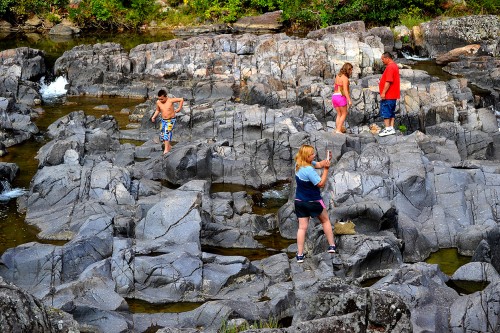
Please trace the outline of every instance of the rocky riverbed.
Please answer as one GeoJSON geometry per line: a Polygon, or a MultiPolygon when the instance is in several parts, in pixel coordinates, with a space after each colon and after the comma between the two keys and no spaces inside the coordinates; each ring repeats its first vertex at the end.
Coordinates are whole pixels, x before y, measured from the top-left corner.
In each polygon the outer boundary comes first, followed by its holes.
{"type": "MultiPolygon", "coordinates": [[[[382,42],[388,28],[366,30],[360,21],[297,38],[280,34],[206,35],[138,46],[128,52],[115,43],[77,46],[57,59],[53,73],[67,77],[69,95],[115,96],[148,98],[131,112],[130,118],[136,125],[121,131],[112,116],[94,117],[77,110],[57,120],[46,131],[50,141],[38,151],[39,168],[26,195],[17,201],[26,211],[26,222],[40,228],[39,239],[68,241],[61,246],[31,242],[5,251],[0,260],[0,292],[5,295],[0,302],[0,329],[30,332],[180,332],[215,332],[223,325],[274,319],[290,324],[274,332],[315,332],[338,331],[361,332],[494,332],[500,329],[499,305],[500,237],[498,206],[500,200],[499,133],[493,108],[478,108],[466,77],[443,82],[425,73],[401,65],[402,96],[398,103],[397,123],[407,130],[385,138],[370,133],[369,124],[382,122],[378,115],[378,82],[381,71],[380,56],[388,44],[382,42]],[[291,199],[275,214],[258,215],[252,209],[252,199],[245,191],[210,193],[214,182],[265,188],[293,178],[293,156],[302,143],[313,144],[322,159],[327,148],[333,151],[334,162],[323,195],[332,219],[350,219],[356,223],[357,234],[336,236],[339,252],[333,255],[325,252],[326,241],[320,227],[311,222],[306,243],[306,261],[299,265],[290,256],[295,250],[295,244],[268,258],[251,261],[243,256],[225,256],[201,251],[205,245],[226,248],[260,248],[258,237],[278,230],[282,237],[294,239],[297,225],[291,199]],[[155,127],[150,121],[155,94],[161,88],[187,100],[174,130],[177,143],[170,154],[162,157],[155,127]],[[348,134],[331,134],[336,114],[330,103],[333,78],[345,61],[355,66],[351,86],[353,106],[348,114],[348,134]],[[449,277],[435,265],[422,263],[432,251],[453,247],[473,259],[449,277]],[[180,313],[131,313],[126,299],[136,299],[155,304],[182,302],[202,304],[196,309],[180,313]],[[446,282],[463,280],[489,283],[482,291],[464,296],[448,286],[446,282]],[[144,141],[143,145],[120,144],[120,137],[144,141]],[[362,287],[363,280],[381,278],[370,287],[362,287]]],[[[43,51],[24,48],[0,52],[2,141],[7,146],[25,140],[38,131],[31,121],[40,97],[36,81],[45,72],[43,51]]],[[[0,164],[0,177],[13,180],[17,166],[0,164]]],[[[479,33],[485,53],[499,43],[498,35],[487,39],[479,33]]],[[[473,30],[490,17],[476,17],[463,21],[473,30]]],[[[487,55],[489,63],[498,63],[498,53],[487,55]]]]}

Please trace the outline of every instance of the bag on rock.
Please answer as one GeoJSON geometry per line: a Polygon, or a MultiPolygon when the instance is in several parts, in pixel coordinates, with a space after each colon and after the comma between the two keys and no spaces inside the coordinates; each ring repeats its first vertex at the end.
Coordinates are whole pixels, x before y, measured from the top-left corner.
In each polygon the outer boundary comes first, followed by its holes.
{"type": "Polygon", "coordinates": [[[337,235],[351,235],[356,233],[355,230],[355,225],[352,221],[348,220],[350,221],[344,222],[336,221],[334,224],[334,234],[337,235]]]}

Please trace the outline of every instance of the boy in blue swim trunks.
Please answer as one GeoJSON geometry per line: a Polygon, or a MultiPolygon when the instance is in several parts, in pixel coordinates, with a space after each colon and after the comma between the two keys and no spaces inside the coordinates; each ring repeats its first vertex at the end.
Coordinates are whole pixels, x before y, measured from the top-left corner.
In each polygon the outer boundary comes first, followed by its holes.
{"type": "Polygon", "coordinates": [[[152,122],[154,123],[159,113],[161,116],[161,126],[160,139],[164,144],[164,150],[163,154],[167,154],[171,150],[171,146],[170,141],[172,140],[172,136],[173,130],[175,126],[176,120],[176,113],[180,112],[182,108],[184,102],[183,98],[169,98],[165,90],[161,89],[158,93],[158,99],[156,103],[156,109],[151,119],[152,122]],[[174,103],[179,103],[179,107],[174,110],[174,103]]]}

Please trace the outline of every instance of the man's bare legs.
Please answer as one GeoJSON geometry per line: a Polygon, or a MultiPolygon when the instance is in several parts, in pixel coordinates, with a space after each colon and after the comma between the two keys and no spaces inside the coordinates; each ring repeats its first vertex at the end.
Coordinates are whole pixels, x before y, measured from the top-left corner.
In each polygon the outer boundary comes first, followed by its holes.
{"type": "Polygon", "coordinates": [[[386,118],[388,119],[384,119],[384,125],[387,129],[387,127],[391,127],[393,128],[394,126],[395,118],[386,118]]]}

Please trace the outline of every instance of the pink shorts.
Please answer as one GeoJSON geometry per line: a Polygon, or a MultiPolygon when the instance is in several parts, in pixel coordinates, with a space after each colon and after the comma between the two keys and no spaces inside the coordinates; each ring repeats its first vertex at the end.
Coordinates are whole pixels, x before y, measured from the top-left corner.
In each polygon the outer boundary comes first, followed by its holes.
{"type": "Polygon", "coordinates": [[[333,94],[332,97],[332,103],[334,107],[342,107],[347,105],[347,101],[346,97],[340,94],[333,94]]]}

